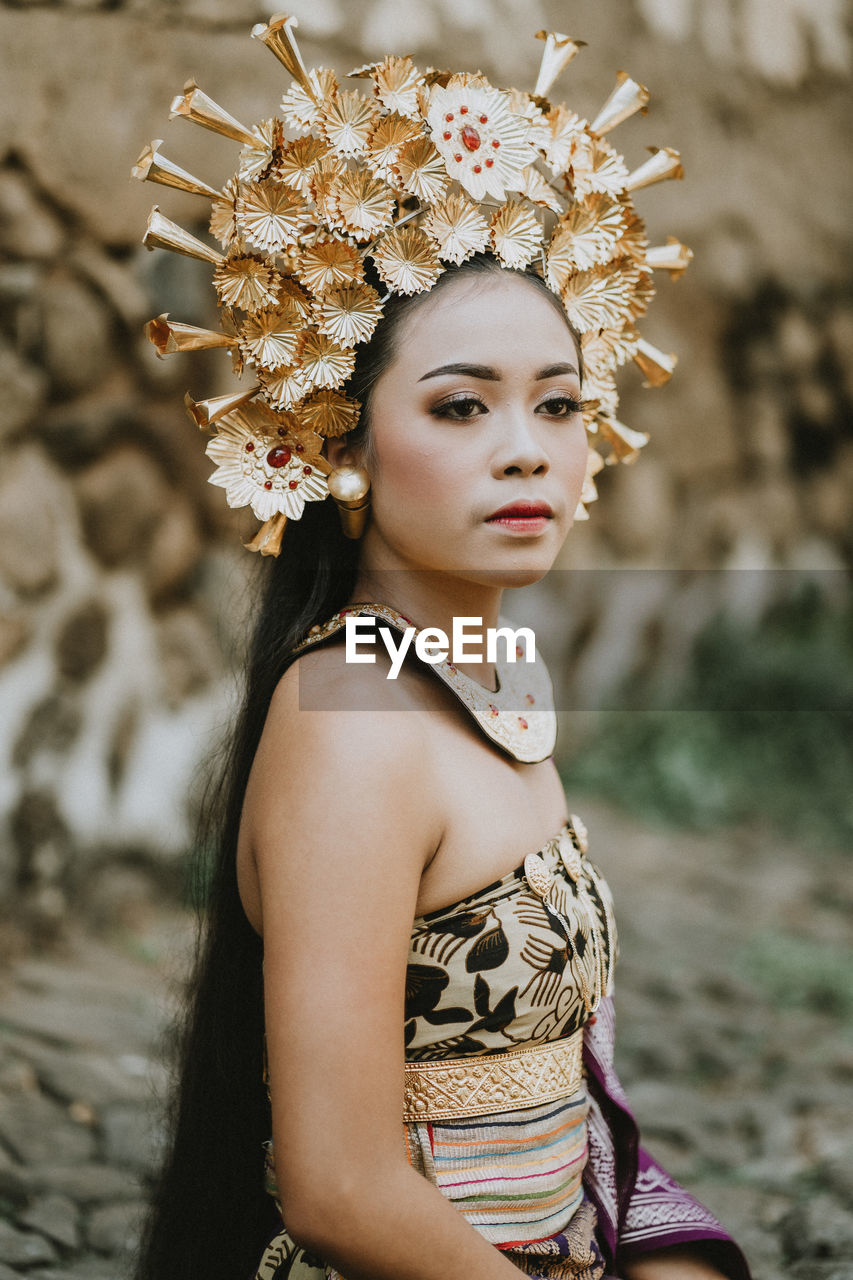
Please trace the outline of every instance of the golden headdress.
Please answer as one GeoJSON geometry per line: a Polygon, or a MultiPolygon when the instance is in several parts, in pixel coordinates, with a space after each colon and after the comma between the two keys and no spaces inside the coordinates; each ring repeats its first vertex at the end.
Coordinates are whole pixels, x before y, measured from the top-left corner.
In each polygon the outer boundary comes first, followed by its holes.
{"type": "Polygon", "coordinates": [[[583,346],[588,454],[587,477],[574,518],[587,519],[586,505],[597,497],[594,475],[606,464],[635,461],[648,436],[619,422],[616,370],[634,359],[651,387],[668,382],[677,361],[639,337],[636,326],[654,296],[653,270],[683,274],[693,253],[672,237],[665,246],[650,247],[632,198],[635,190],[683,173],[676,150],[651,148],[651,158],[632,172],[606,137],[616,125],[647,107],[649,92],[625,73],[591,123],[547,97],[554,82],[584,44],[559,33],[538,32],[545,45],[534,93],[494,88],[481,74],[416,69],[409,57],[390,56],[349,73],[359,87],[343,88],[330,68],[306,69],[295,38],[296,18],[280,14],[251,32],[271,49],[293,79],[280,104],[280,114],[246,128],[190,81],[172,103],[171,117],[183,116],[241,144],[238,172],[218,191],[165,158],[157,140],[146,147],[133,169],[133,176],[201,195],[213,202],[209,228],[222,252],[190,234],[153,207],[143,242],[210,262],[223,323],[218,332],[172,321],[166,312],[145,327],[159,354],[216,347],[228,348],[238,376],[251,367],[255,386],[199,403],[186,396],[187,409],[199,427],[212,434],[206,452],[218,466],[209,481],[224,488],[230,507],[250,506],[263,526],[247,548],[278,556],[286,521],[300,519],[306,502],[327,498],[330,466],[321,452],[324,438],[343,435],[358,425],[360,404],[341,391],[355,364],[355,348],[370,338],[392,293],[411,295],[431,289],[448,263],[459,264],[478,252],[492,252],[507,269],[535,269],[558,297],[583,346]],[[368,258],[388,291],[382,296],[364,277],[368,258]]]}

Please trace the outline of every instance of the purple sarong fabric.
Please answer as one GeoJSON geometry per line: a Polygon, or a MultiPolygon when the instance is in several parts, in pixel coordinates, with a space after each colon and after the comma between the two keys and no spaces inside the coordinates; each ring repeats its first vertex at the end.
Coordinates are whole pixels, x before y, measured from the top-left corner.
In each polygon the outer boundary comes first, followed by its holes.
{"type": "Polygon", "coordinates": [[[584,1037],[584,1056],[590,1096],[588,1162],[584,1178],[586,1189],[597,1209],[599,1239],[609,1267],[618,1275],[622,1264],[645,1253],[671,1246],[693,1246],[731,1280],[751,1280],[750,1268],[741,1250],[711,1213],[664,1170],[640,1144],[638,1128],[613,1063],[615,1032],[613,997],[602,999],[594,1021],[586,1025],[584,1037]]]}

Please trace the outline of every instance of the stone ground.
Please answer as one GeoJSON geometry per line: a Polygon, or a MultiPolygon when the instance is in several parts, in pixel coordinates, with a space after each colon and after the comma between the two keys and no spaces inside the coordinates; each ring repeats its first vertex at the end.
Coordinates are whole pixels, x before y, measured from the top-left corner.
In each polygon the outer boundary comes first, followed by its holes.
{"type": "MultiPolygon", "coordinates": [[[[622,953],[618,971],[619,1066],[649,1145],[668,1167],[713,1209],[743,1245],[758,1280],[849,1280],[853,1275],[853,991],[850,957],[851,884],[841,855],[808,850],[756,826],[698,836],[654,829],[599,802],[571,798],[590,830],[590,852],[611,880],[620,914],[622,953]]],[[[73,933],[60,951],[13,961],[0,982],[0,1280],[124,1280],[159,1141],[157,1101],[165,1076],[157,1061],[157,1041],[174,1005],[190,937],[188,920],[173,909],[152,909],[112,936],[73,933]]]]}

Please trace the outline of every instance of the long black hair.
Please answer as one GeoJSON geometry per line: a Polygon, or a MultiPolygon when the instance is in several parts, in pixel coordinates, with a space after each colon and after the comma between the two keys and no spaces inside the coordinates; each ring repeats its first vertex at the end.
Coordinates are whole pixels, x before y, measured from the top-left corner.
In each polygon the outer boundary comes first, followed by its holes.
{"type": "MultiPolygon", "coordinates": [[[[193,971],[181,1015],[170,1034],[174,1072],[166,1118],[167,1141],[138,1250],[134,1280],[249,1280],[268,1239],[281,1224],[273,1201],[263,1186],[263,1144],[271,1135],[271,1113],[263,1081],[263,943],[246,918],[238,893],[236,869],[237,841],[244,793],[273,692],[290,660],[290,651],[315,623],[324,621],[349,600],[357,578],[359,543],[344,537],[333,501],[308,502],[301,518],[287,525],[280,555],[257,565],[262,582],[259,606],[244,668],[241,707],[204,805],[196,847],[195,881],[204,886],[193,971]]],[[[370,400],[373,387],[393,358],[400,323],[427,295],[390,296],[372,338],[358,348],[355,370],[344,390],[362,403],[361,420],[346,442],[362,448],[367,471],[371,471],[370,400]]],[[[492,255],[480,254],[442,273],[431,293],[456,277],[504,270],[492,255]]],[[[560,302],[537,273],[518,273],[538,286],[566,319],[560,302]]]]}

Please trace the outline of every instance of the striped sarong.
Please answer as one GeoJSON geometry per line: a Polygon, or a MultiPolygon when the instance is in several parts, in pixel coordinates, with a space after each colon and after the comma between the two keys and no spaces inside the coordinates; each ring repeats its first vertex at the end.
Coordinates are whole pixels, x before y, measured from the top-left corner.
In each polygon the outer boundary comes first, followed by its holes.
{"type": "Polygon", "coordinates": [[[473,1226],[491,1242],[503,1249],[544,1239],[563,1229],[583,1201],[582,1177],[587,1158],[587,1094],[583,1088],[571,1097],[513,1112],[429,1123],[410,1123],[405,1126],[408,1162],[437,1186],[473,1226]]]}

